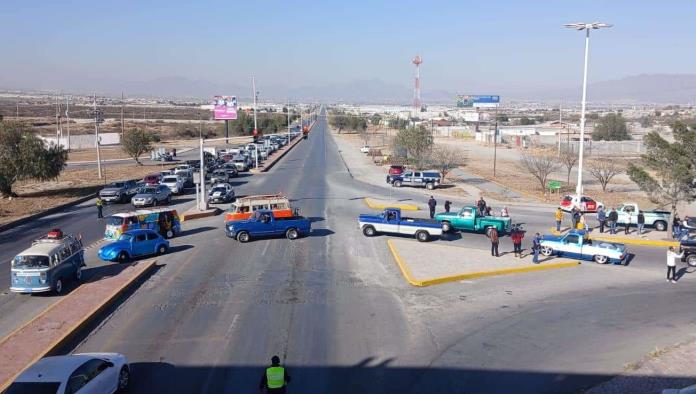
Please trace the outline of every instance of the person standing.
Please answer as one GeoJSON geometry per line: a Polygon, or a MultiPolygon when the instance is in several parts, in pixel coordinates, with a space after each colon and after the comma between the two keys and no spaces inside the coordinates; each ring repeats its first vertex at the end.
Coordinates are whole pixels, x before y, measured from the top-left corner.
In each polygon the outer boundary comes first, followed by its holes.
{"type": "Polygon", "coordinates": [[[480,197],[479,201],[477,202],[477,206],[479,213],[479,215],[484,216],[485,214],[486,209],[486,205],[487,205],[483,197],[480,197]]]}
{"type": "Polygon", "coordinates": [[[534,237],[532,241],[533,261],[534,265],[539,263],[539,254],[541,246],[540,244],[541,238],[540,234],[537,232],[534,237]]]}
{"type": "Polygon", "coordinates": [[[629,214],[624,225],[624,234],[627,235],[630,233],[630,227],[631,219],[631,215],[629,214]]]}
{"type": "Polygon", "coordinates": [[[556,230],[558,232],[562,231],[561,230],[561,226],[563,217],[563,212],[561,208],[559,207],[558,207],[556,213],[555,211],[556,230]]]}
{"type": "Polygon", "coordinates": [[[587,230],[587,226],[585,218],[585,214],[581,213],[579,213],[577,224],[577,229],[580,230],[587,230]]]}
{"type": "Polygon", "coordinates": [[[603,233],[606,219],[606,213],[603,206],[600,206],[597,212],[597,219],[599,223],[599,227],[600,233],[603,233]]]}
{"type": "Polygon", "coordinates": [[[680,234],[681,230],[681,220],[678,214],[678,213],[675,212],[673,222],[673,238],[678,238],[680,234]]]}
{"type": "Polygon", "coordinates": [[[451,202],[448,200],[446,200],[444,204],[444,208],[446,213],[448,213],[450,212],[451,202]]]}
{"type": "Polygon", "coordinates": [[[580,214],[580,210],[576,207],[573,207],[572,211],[571,212],[571,229],[575,230],[576,228],[577,230],[577,225],[579,218],[580,214]]]}
{"type": "Polygon", "coordinates": [[[645,218],[642,210],[638,212],[637,218],[637,222],[638,234],[639,236],[643,234],[643,231],[645,222],[645,218]]]}
{"type": "Polygon", "coordinates": [[[513,248],[515,256],[521,258],[522,256],[522,247],[521,249],[522,240],[524,236],[524,232],[518,228],[514,228],[511,235],[511,238],[513,242],[513,248]]]}
{"type": "Polygon", "coordinates": [[[104,202],[99,195],[96,200],[96,205],[98,212],[98,218],[103,218],[103,210],[104,202]]]}
{"type": "Polygon", "coordinates": [[[499,245],[499,237],[497,229],[493,227],[492,226],[488,232],[488,236],[491,242],[491,255],[497,257],[499,257],[499,253],[498,249],[499,245]]]}
{"type": "Polygon", "coordinates": [[[430,218],[433,219],[435,214],[435,211],[437,203],[433,196],[430,196],[430,200],[429,198],[428,203],[429,208],[430,218]]]}
{"type": "Polygon", "coordinates": [[[612,208],[608,215],[608,221],[610,228],[610,234],[616,234],[616,230],[618,218],[618,214],[616,210],[612,206],[612,208]]]}
{"type": "Polygon", "coordinates": [[[509,217],[509,212],[507,207],[505,206],[502,210],[501,208],[500,216],[503,217],[509,217]]]}
{"type": "Polygon", "coordinates": [[[259,386],[259,390],[263,392],[264,388],[268,394],[282,394],[286,393],[287,384],[290,383],[291,379],[285,368],[280,365],[280,360],[278,356],[274,355],[271,360],[271,366],[266,369],[263,374],[259,386]]]}
{"type": "Polygon", "coordinates": [[[681,259],[683,256],[683,252],[678,254],[674,251],[674,247],[670,245],[667,255],[667,282],[671,281],[672,283],[676,283],[676,259],[681,259]]]}

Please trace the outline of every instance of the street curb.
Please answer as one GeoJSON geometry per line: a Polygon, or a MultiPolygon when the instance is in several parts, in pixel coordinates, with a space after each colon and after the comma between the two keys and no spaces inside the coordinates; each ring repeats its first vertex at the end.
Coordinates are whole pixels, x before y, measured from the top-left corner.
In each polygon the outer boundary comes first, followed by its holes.
{"type": "Polygon", "coordinates": [[[209,210],[205,212],[184,212],[181,216],[181,222],[189,221],[191,220],[214,216],[218,215],[223,212],[221,209],[216,207],[215,209],[209,210]]]}
{"type": "MultiPolygon", "coordinates": [[[[681,242],[675,241],[653,240],[634,239],[632,238],[621,237],[595,236],[593,236],[590,232],[589,238],[595,240],[609,242],[626,244],[644,246],[667,247],[679,247],[681,242]]],[[[551,234],[558,236],[563,235],[563,233],[558,233],[555,229],[551,229],[551,234]]]]}
{"type": "MultiPolygon", "coordinates": [[[[32,365],[42,358],[50,354],[67,342],[96,315],[113,302],[120,294],[154,267],[157,261],[156,259],[136,263],[136,266],[141,263],[145,264],[144,268],[128,281],[112,291],[101,303],[97,305],[88,313],[83,316],[83,318],[76,322],[58,338],[46,348],[30,362],[26,365],[16,374],[6,381],[0,383],[0,393],[3,393],[16,378],[28,367],[32,365]]],[[[0,340],[0,344],[4,343],[8,340],[15,334],[45,315],[59,305],[68,301],[72,293],[65,296],[60,300],[51,305],[32,319],[10,333],[0,340]]]]}
{"type": "MultiPolygon", "coordinates": [[[[280,155],[275,158],[271,162],[266,164],[261,170],[257,171],[262,173],[269,171],[276,163],[280,161],[280,159],[284,157],[288,152],[302,141],[303,137],[302,135],[298,135],[296,141],[287,147],[284,151],[280,153],[280,155]]],[[[309,126],[310,132],[314,126],[316,121],[309,126]]]]}
{"type": "Polygon", "coordinates": [[[543,264],[521,267],[509,268],[486,271],[484,271],[433,278],[422,280],[416,280],[412,275],[406,263],[403,261],[391,240],[387,240],[387,244],[405,279],[412,285],[418,287],[424,287],[456,281],[492,276],[529,272],[540,271],[578,266],[582,263],[578,261],[568,262],[543,264]]]}
{"type": "Polygon", "coordinates": [[[379,210],[387,208],[399,208],[402,210],[417,211],[421,208],[414,204],[394,203],[389,202],[387,203],[380,203],[370,198],[363,198],[365,204],[372,209],[379,209],[379,210]]]}
{"type": "Polygon", "coordinates": [[[94,193],[89,195],[88,195],[64,204],[59,205],[37,213],[21,218],[17,220],[0,225],[0,232],[2,232],[14,228],[31,221],[46,216],[59,212],[64,209],[77,205],[89,200],[97,197],[98,193],[94,193]]]}

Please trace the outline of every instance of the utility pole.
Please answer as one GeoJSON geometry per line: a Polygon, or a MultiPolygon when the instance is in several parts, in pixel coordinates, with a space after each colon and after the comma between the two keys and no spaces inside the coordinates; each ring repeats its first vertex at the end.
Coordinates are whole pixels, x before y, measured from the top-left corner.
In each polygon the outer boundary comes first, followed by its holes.
{"type": "Polygon", "coordinates": [[[99,114],[97,110],[96,101],[96,93],[94,93],[93,98],[93,106],[95,125],[95,142],[97,158],[98,178],[102,180],[102,174],[100,156],[100,147],[98,125],[99,118],[99,114]]]}
{"type": "MultiPolygon", "coordinates": [[[[55,116],[56,126],[56,134],[57,138],[60,137],[59,117],[59,116],[58,95],[56,93],[55,100],[55,108],[56,112],[55,116]]],[[[60,142],[59,138],[58,140],[58,144],[60,142]]]]}
{"type": "Polygon", "coordinates": [[[124,130],[124,93],[122,90],[121,101],[121,140],[123,140],[124,130]]]}
{"type": "Polygon", "coordinates": [[[66,96],[66,109],[65,113],[66,117],[67,133],[67,148],[69,152],[70,150],[70,127],[69,106],[69,96],[66,96]]]}
{"type": "Polygon", "coordinates": [[[493,177],[497,176],[496,175],[497,150],[497,146],[498,126],[498,109],[499,103],[496,104],[495,116],[495,120],[494,141],[494,152],[493,173],[493,177]]]}
{"type": "Polygon", "coordinates": [[[17,96],[16,105],[16,117],[18,121],[19,118],[19,96],[17,96]]]}
{"type": "Polygon", "coordinates": [[[255,85],[255,78],[256,77],[252,76],[252,80],[253,100],[253,112],[254,128],[253,133],[255,139],[256,137],[258,132],[257,125],[257,93],[255,85]]]}
{"type": "MultiPolygon", "coordinates": [[[[562,115],[562,104],[559,104],[559,124],[560,130],[563,130],[562,115]]],[[[558,151],[557,155],[560,159],[561,149],[561,134],[559,130],[558,137],[558,151]]]]}
{"type": "Polygon", "coordinates": [[[287,108],[286,114],[287,112],[287,126],[288,140],[288,144],[290,141],[290,123],[291,119],[290,114],[290,101],[288,97],[288,99],[286,108],[287,108]]]}

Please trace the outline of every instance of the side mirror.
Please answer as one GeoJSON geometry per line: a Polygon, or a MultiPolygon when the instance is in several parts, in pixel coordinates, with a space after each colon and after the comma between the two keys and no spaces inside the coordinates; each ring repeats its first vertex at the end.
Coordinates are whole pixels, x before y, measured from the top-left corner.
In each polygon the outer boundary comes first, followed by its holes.
{"type": "Polygon", "coordinates": [[[106,367],[109,368],[110,368],[114,367],[114,363],[109,361],[106,362],[106,367]]]}

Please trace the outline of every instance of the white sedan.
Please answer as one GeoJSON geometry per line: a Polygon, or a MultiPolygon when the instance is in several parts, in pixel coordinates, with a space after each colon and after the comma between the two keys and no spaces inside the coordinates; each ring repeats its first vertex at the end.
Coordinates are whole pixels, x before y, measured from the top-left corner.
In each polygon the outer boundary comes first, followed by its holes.
{"type": "Polygon", "coordinates": [[[371,148],[369,147],[371,146],[365,145],[361,147],[360,150],[361,153],[365,153],[365,154],[369,153],[371,148]]]}
{"type": "Polygon", "coordinates": [[[115,393],[127,390],[130,382],[130,371],[126,356],[116,353],[84,353],[71,355],[48,357],[41,359],[21,373],[7,390],[5,394],[68,393],[91,394],[115,393]]]}

